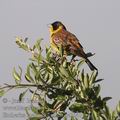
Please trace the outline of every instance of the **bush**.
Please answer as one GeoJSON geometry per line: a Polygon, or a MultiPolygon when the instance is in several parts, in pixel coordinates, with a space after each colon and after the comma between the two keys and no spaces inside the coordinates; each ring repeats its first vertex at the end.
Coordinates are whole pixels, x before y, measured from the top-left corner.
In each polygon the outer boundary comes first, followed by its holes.
{"type": "Polygon", "coordinates": [[[9,90],[16,88],[20,88],[24,89],[24,93],[23,91],[19,96],[19,101],[23,101],[22,100],[29,91],[31,94],[31,110],[34,114],[31,115],[31,113],[26,107],[26,112],[28,116],[28,120],[52,120],[56,119],[61,120],[61,119],[66,120],[82,120],[80,119],[87,120],[118,120],[120,115],[120,101],[119,103],[114,111],[111,111],[109,107],[107,105],[107,101],[111,99],[111,97],[106,97],[102,98],[100,94],[101,87],[100,82],[104,79],[100,79],[96,77],[98,76],[98,71],[89,72],[89,74],[84,71],[84,69],[81,69],[82,64],[84,64],[84,60],[83,59],[78,61],[71,61],[64,56],[62,47],[60,47],[59,52],[60,50],[59,55],[57,52],[57,54],[52,52],[51,47],[47,48],[46,49],[46,54],[42,55],[41,40],[37,40],[37,41],[33,47],[30,47],[27,43],[27,39],[24,40],[20,38],[16,38],[16,42],[19,47],[26,51],[31,53],[33,55],[30,59],[30,63],[27,65],[25,73],[22,73],[22,69],[19,65],[19,71],[17,71],[14,67],[13,72],[13,76],[15,80],[16,84],[12,85],[6,84],[0,88],[0,96],[2,96],[9,90]],[[37,105],[32,101],[37,100],[37,105]],[[22,80],[22,76],[24,76],[25,80],[22,80]]]}

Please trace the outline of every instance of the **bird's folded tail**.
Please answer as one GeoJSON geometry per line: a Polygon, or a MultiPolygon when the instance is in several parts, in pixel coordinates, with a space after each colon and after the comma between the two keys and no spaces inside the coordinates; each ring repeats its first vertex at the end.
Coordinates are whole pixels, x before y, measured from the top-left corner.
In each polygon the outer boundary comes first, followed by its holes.
{"type": "Polygon", "coordinates": [[[85,61],[88,65],[89,67],[92,71],[97,70],[99,70],[89,61],[91,60],[87,59],[85,61]]]}

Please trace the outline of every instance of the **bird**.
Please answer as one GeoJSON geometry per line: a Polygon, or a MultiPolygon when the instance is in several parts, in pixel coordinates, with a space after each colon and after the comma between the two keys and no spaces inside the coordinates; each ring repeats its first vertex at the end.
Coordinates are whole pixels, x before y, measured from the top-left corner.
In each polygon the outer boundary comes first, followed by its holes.
{"type": "Polygon", "coordinates": [[[92,71],[97,70],[98,70],[91,62],[88,58],[87,54],[84,52],[83,47],[80,43],[78,39],[73,33],[69,32],[63,23],[59,21],[56,21],[54,22],[49,25],[50,39],[51,48],[52,48],[57,52],[59,52],[59,47],[61,44],[64,51],[64,53],[68,55],[72,55],[72,60],[77,56],[82,57],[88,65],[89,67],[92,71]]]}

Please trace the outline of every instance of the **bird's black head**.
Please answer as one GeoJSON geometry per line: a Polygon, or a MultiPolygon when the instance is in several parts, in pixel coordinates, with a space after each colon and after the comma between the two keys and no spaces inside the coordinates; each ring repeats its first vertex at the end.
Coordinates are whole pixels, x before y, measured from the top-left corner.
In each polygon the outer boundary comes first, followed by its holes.
{"type": "Polygon", "coordinates": [[[59,21],[57,21],[51,24],[53,28],[53,30],[57,30],[60,26],[64,29],[66,30],[66,27],[59,21]]]}

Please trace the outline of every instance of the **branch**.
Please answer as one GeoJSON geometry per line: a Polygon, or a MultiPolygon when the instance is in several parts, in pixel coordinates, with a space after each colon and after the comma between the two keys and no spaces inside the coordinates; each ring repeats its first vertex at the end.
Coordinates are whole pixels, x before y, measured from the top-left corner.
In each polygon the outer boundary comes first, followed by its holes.
{"type": "Polygon", "coordinates": [[[36,87],[43,90],[44,88],[45,90],[45,87],[41,85],[33,84],[22,84],[14,85],[4,84],[5,86],[0,88],[1,89],[7,89],[8,87],[8,91],[15,88],[19,88],[32,87],[36,87]]]}

